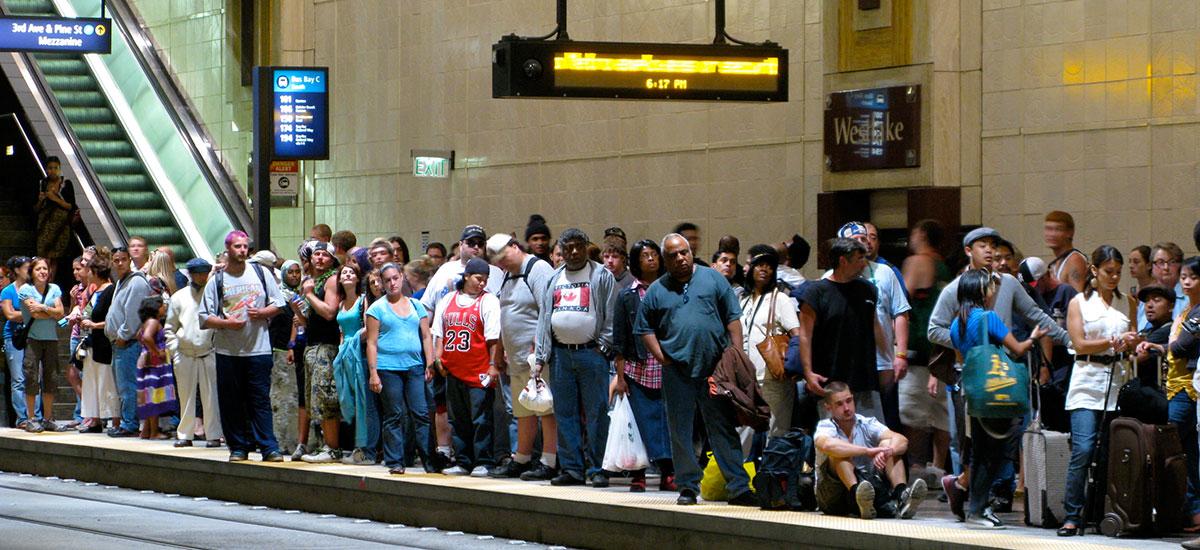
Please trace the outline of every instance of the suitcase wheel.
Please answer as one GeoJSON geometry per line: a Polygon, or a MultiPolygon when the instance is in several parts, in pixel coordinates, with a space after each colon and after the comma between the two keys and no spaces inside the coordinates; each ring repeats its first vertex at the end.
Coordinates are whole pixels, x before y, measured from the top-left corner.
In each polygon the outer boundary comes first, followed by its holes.
{"type": "Polygon", "coordinates": [[[1107,513],[1101,521],[1100,520],[1099,529],[1103,535],[1110,537],[1116,537],[1120,535],[1124,527],[1123,522],[1119,516],[1114,513],[1107,513]]]}

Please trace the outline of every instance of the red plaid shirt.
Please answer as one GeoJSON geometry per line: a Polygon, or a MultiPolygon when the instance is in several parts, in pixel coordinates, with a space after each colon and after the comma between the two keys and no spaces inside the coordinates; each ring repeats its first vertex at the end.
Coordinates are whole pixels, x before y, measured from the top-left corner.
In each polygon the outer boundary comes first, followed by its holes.
{"type": "MultiPolygon", "coordinates": [[[[627,358],[625,365],[625,374],[642,386],[652,389],[658,389],[662,387],[662,364],[651,355],[647,353],[647,359],[641,362],[627,358]]],[[[648,286],[635,279],[632,288],[638,292],[640,299],[645,297],[648,286]]]]}

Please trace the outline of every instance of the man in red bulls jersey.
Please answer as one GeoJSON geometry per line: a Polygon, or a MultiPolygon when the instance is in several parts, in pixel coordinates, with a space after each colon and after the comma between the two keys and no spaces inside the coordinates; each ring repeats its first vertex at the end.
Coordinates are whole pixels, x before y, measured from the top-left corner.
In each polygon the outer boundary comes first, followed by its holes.
{"type": "Polygon", "coordinates": [[[454,466],[442,472],[448,475],[486,476],[495,463],[492,451],[494,387],[499,383],[499,371],[491,359],[500,335],[500,303],[495,295],[486,291],[491,266],[478,257],[468,261],[456,290],[447,294],[437,303],[432,327],[435,354],[447,378],[446,398],[453,435],[454,466]]]}

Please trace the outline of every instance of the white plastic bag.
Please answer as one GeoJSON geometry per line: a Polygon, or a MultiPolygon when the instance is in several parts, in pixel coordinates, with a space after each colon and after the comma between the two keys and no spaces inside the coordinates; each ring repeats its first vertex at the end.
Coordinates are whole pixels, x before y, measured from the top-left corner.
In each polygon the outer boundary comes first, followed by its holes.
{"type": "Polygon", "coordinates": [[[521,392],[518,397],[518,402],[527,409],[537,414],[548,412],[553,409],[553,398],[548,386],[540,376],[531,378],[526,386],[521,392]]]}
{"type": "Polygon", "coordinates": [[[610,423],[603,464],[603,470],[612,472],[635,471],[649,467],[649,460],[646,449],[643,443],[630,405],[624,395],[617,395],[613,408],[610,412],[610,423]]]}

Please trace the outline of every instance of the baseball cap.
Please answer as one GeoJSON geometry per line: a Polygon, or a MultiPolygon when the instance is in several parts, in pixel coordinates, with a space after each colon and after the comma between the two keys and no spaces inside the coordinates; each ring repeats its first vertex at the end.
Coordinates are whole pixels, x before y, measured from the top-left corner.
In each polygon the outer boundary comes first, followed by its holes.
{"type": "Polygon", "coordinates": [[[463,231],[460,240],[464,241],[473,238],[478,238],[486,240],[487,238],[485,230],[480,225],[467,225],[463,231]]]}
{"type": "Polygon", "coordinates": [[[202,258],[191,258],[186,262],[185,266],[187,273],[208,273],[212,271],[212,266],[209,262],[202,258]]]}
{"type": "Polygon", "coordinates": [[[1142,302],[1148,301],[1154,295],[1161,295],[1169,301],[1173,303],[1177,300],[1177,296],[1173,288],[1167,287],[1157,284],[1150,284],[1140,289],[1137,294],[1137,299],[1142,302]]]}
{"type": "Polygon", "coordinates": [[[490,266],[487,262],[480,258],[472,258],[466,265],[464,271],[464,276],[475,274],[483,274],[485,275],[490,274],[490,266]]]}
{"type": "Polygon", "coordinates": [[[1022,260],[1018,269],[1018,276],[1021,281],[1032,286],[1045,275],[1047,271],[1047,266],[1045,261],[1041,257],[1031,256],[1022,260]]]}
{"type": "Polygon", "coordinates": [[[1000,234],[995,229],[988,227],[979,227],[967,233],[963,240],[963,247],[969,247],[976,241],[985,238],[1000,239],[1000,234]]]}
{"type": "Polygon", "coordinates": [[[868,234],[865,225],[861,222],[853,221],[845,224],[837,231],[837,237],[842,238],[852,238],[858,236],[864,236],[868,234]]]}
{"type": "Polygon", "coordinates": [[[497,257],[514,241],[514,237],[507,234],[502,233],[495,234],[488,239],[486,245],[486,252],[487,256],[491,261],[495,262],[497,257]]]}
{"type": "Polygon", "coordinates": [[[268,250],[261,250],[252,255],[251,260],[263,266],[270,267],[274,267],[277,260],[277,258],[275,254],[268,250]]]}

